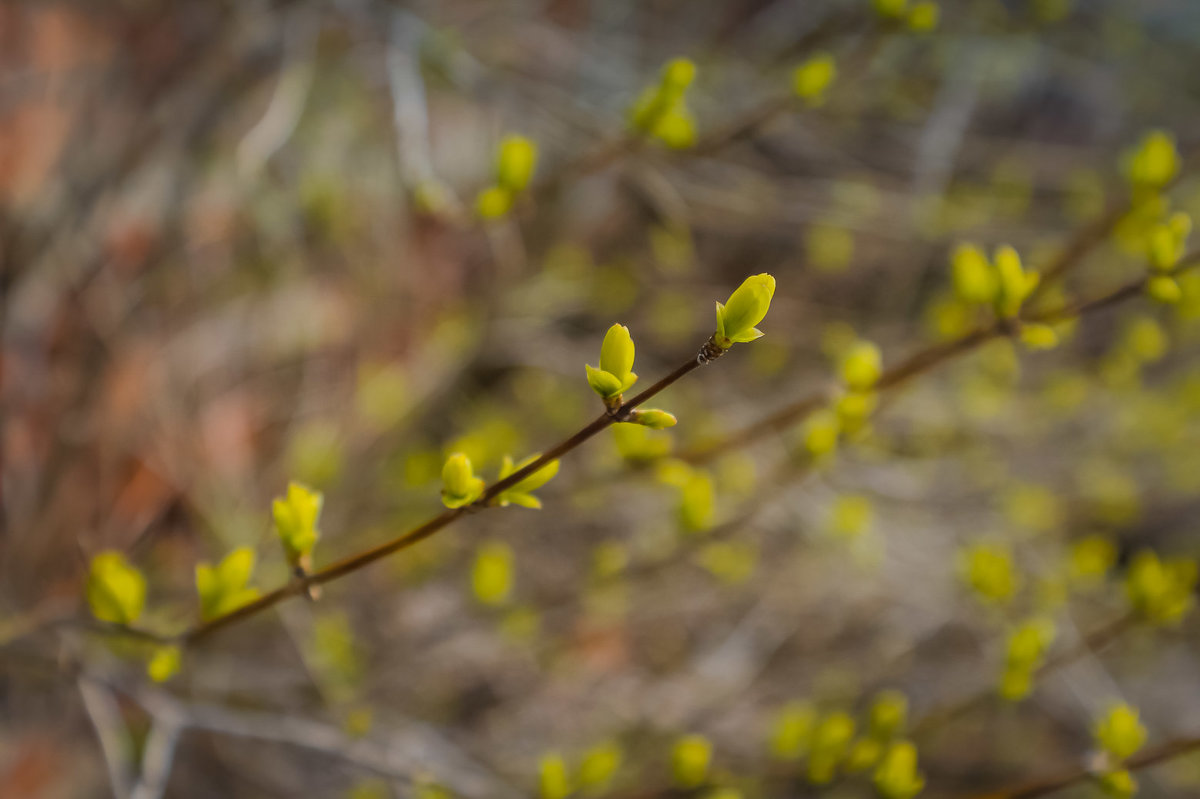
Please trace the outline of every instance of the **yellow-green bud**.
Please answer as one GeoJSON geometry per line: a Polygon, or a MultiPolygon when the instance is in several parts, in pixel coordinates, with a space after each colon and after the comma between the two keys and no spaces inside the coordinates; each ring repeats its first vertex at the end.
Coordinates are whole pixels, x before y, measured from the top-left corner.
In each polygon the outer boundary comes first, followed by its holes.
{"type": "Polygon", "coordinates": [[[808,778],[812,784],[826,784],[832,780],[854,737],[856,726],[853,718],[844,712],[838,711],[830,714],[822,719],[814,731],[809,759],[808,778]]]}
{"type": "Polygon", "coordinates": [[[1180,168],[1180,161],[1174,137],[1168,132],[1156,130],[1146,134],[1137,147],[1126,155],[1125,164],[1125,175],[1135,190],[1156,190],[1165,186],[1173,180],[1180,168]]]}
{"type": "Polygon", "coordinates": [[[514,581],[514,558],[511,548],[501,542],[490,542],[479,546],[473,566],[471,578],[473,594],[480,603],[493,607],[503,605],[511,594],[514,581]]]}
{"type": "Polygon", "coordinates": [[[299,483],[290,482],[285,497],[277,498],[272,502],[272,513],[277,532],[289,561],[294,566],[308,566],[307,562],[320,535],[317,525],[323,505],[323,495],[299,483]]]}
{"type": "Polygon", "coordinates": [[[842,381],[854,392],[867,392],[875,386],[882,372],[882,357],[877,345],[867,341],[859,341],[843,356],[840,367],[842,381]]]}
{"type": "Polygon", "coordinates": [[[676,784],[683,788],[696,788],[706,781],[710,765],[712,750],[711,743],[701,735],[688,735],[677,740],[672,751],[672,770],[676,784]]]}
{"type": "Polygon", "coordinates": [[[1178,622],[1189,612],[1194,603],[1193,591],[1197,581],[1197,565],[1195,561],[1183,558],[1162,560],[1153,551],[1143,550],[1133,557],[1125,582],[1125,591],[1134,610],[1147,620],[1156,624],[1169,624],[1178,622]]]}
{"type": "Polygon", "coordinates": [[[810,703],[793,702],[784,706],[775,719],[770,736],[770,748],[772,756],[780,760],[789,761],[801,759],[810,748],[812,734],[817,718],[816,712],[810,703]]]}
{"type": "Polygon", "coordinates": [[[1055,348],[1059,342],[1057,333],[1052,326],[1042,324],[1027,323],[1020,326],[1020,337],[1022,342],[1029,350],[1046,350],[1055,348]]]}
{"type": "Polygon", "coordinates": [[[178,646],[167,645],[157,647],[147,665],[147,675],[155,682],[165,682],[178,673],[181,665],[181,651],[178,646]]]}
{"type": "Polygon", "coordinates": [[[951,258],[952,275],[955,291],[959,298],[968,303],[989,304],[994,302],[999,288],[997,276],[982,250],[973,244],[963,243],[956,248],[951,258]]]}
{"type": "Polygon", "coordinates": [[[608,330],[602,344],[599,367],[585,366],[588,381],[593,390],[603,398],[609,400],[619,396],[636,382],[638,376],[631,371],[634,362],[635,348],[627,326],[614,324],[608,330]]]}
{"type": "Polygon", "coordinates": [[[502,218],[510,212],[514,202],[514,194],[508,189],[501,186],[491,186],[478,193],[476,200],[476,212],[481,219],[490,220],[502,218]]]}
{"type": "Polygon", "coordinates": [[[200,602],[202,619],[209,620],[233,611],[259,597],[257,590],[247,586],[254,570],[256,558],[253,550],[246,546],[232,550],[215,568],[207,563],[197,564],[195,573],[197,590],[200,602]]]}
{"type": "Polygon", "coordinates": [[[904,16],[907,9],[907,0],[873,0],[873,7],[880,16],[892,19],[898,19],[904,16]]]}
{"type": "MultiPolygon", "coordinates": [[[[547,463],[511,487],[501,492],[495,499],[496,503],[502,507],[513,504],[532,509],[540,509],[543,505],[531,492],[543,486],[557,475],[560,463],[557,459],[547,463]]],[[[541,455],[534,454],[515,464],[510,456],[505,455],[502,459],[498,480],[503,480],[512,474],[536,461],[541,455]]]]}
{"type": "Polygon", "coordinates": [[[994,252],[993,261],[998,277],[997,311],[1004,317],[1015,317],[1019,312],[1022,304],[1039,283],[1040,275],[1035,271],[1027,272],[1023,269],[1019,255],[1012,247],[1002,246],[994,252]]]}
{"type": "Polygon", "coordinates": [[[824,102],[826,91],[835,79],[837,74],[836,62],[829,53],[819,53],[796,67],[792,77],[793,92],[809,106],[818,106],[824,102]]]}
{"type": "Polygon", "coordinates": [[[609,785],[621,766],[623,755],[621,748],[614,742],[606,742],[594,746],[585,753],[581,761],[578,771],[578,780],[580,788],[588,792],[597,792],[602,791],[609,785]]]}
{"type": "Polygon", "coordinates": [[[716,337],[717,344],[727,350],[734,343],[743,343],[755,340],[764,334],[755,327],[767,315],[775,289],[776,283],[774,277],[769,274],[765,273],[749,277],[733,292],[725,304],[716,303],[717,326],[716,337]]]}
{"type": "Polygon", "coordinates": [[[1183,295],[1182,289],[1174,278],[1166,275],[1157,275],[1148,279],[1145,286],[1145,291],[1148,296],[1157,301],[1166,304],[1176,304],[1182,299],[1183,295]]]}
{"type": "Polygon", "coordinates": [[[1138,787],[1137,781],[1127,769],[1120,769],[1103,773],[1099,778],[1099,785],[1103,793],[1111,799],[1130,799],[1136,794],[1138,787]]]}
{"type": "Polygon", "coordinates": [[[886,739],[902,731],[907,722],[908,704],[907,698],[901,693],[897,691],[884,691],[879,694],[871,705],[869,716],[869,729],[872,736],[886,739]]]}
{"type": "Polygon", "coordinates": [[[925,785],[925,779],[918,768],[918,756],[916,746],[908,741],[900,741],[890,746],[874,773],[873,780],[876,790],[885,799],[910,799],[920,793],[925,785]]]}
{"type": "Polygon", "coordinates": [[[564,799],[572,792],[567,766],[563,758],[558,753],[551,753],[544,756],[541,760],[539,770],[539,794],[542,799],[564,799]]]}
{"type": "Polygon", "coordinates": [[[503,139],[498,149],[496,168],[496,179],[497,185],[515,195],[523,191],[528,187],[536,168],[538,154],[536,144],[525,136],[511,135],[503,139]]]}
{"type": "Polygon", "coordinates": [[[677,418],[671,413],[658,409],[645,409],[643,410],[637,410],[630,416],[630,421],[652,429],[662,429],[672,427],[677,424],[677,418]]]}
{"type": "Polygon", "coordinates": [[[907,23],[910,30],[919,33],[928,33],[934,31],[938,26],[940,15],[940,8],[937,3],[924,0],[913,5],[909,11],[907,18],[907,23]]]}
{"type": "Polygon", "coordinates": [[[443,504],[449,508],[458,508],[474,502],[482,493],[485,487],[485,482],[474,474],[470,459],[464,453],[454,453],[446,461],[442,471],[443,487],[441,494],[443,504]]]}
{"type": "Polygon", "coordinates": [[[146,593],[146,580],[139,570],[128,562],[122,553],[113,550],[99,553],[91,559],[86,592],[88,602],[94,616],[99,620],[119,624],[131,624],[137,621],[144,609],[146,593]]]}
{"type": "Polygon", "coordinates": [[[1095,725],[1094,734],[1097,745],[1115,762],[1121,762],[1135,753],[1144,745],[1147,735],[1146,728],[1141,724],[1137,710],[1127,704],[1122,703],[1113,706],[1095,725]]]}

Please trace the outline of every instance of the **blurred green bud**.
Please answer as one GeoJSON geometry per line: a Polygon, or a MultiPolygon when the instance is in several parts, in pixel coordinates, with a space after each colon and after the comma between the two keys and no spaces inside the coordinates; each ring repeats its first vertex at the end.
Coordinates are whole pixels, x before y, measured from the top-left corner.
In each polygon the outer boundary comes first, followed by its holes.
{"type": "Polygon", "coordinates": [[[672,427],[677,424],[677,418],[671,413],[658,409],[646,409],[642,410],[635,410],[628,421],[653,429],[662,429],[672,427]]]}
{"type": "Polygon", "coordinates": [[[540,799],[565,799],[572,791],[567,765],[561,755],[557,753],[549,753],[542,757],[539,767],[539,793],[540,799]]]}
{"type": "Polygon", "coordinates": [[[986,256],[980,248],[972,244],[964,243],[957,247],[951,257],[951,266],[953,282],[956,295],[964,302],[976,304],[994,304],[999,289],[998,278],[986,256]]]}
{"type": "Polygon", "coordinates": [[[621,766],[623,758],[622,749],[614,742],[605,742],[588,749],[584,754],[578,770],[578,784],[584,793],[600,793],[607,789],[621,766]]]}
{"type": "Polygon", "coordinates": [[[1019,333],[1022,342],[1029,350],[1047,350],[1055,348],[1059,343],[1059,337],[1054,328],[1046,324],[1026,323],[1021,325],[1019,333]]]}
{"type": "Polygon", "coordinates": [[[1111,707],[1107,713],[1097,721],[1093,731],[1097,746],[1115,762],[1119,763],[1136,753],[1145,743],[1147,736],[1146,728],[1141,724],[1137,710],[1124,702],[1111,707]]]}
{"type": "Polygon", "coordinates": [[[658,140],[667,146],[676,149],[683,149],[692,145],[696,137],[694,120],[686,105],[685,98],[686,90],[694,80],[696,67],[689,59],[679,58],[673,60],[664,66],[658,86],[646,88],[639,96],[630,110],[629,115],[631,126],[637,131],[658,140]]]}
{"type": "Polygon", "coordinates": [[[448,508],[459,508],[470,504],[479,498],[485,487],[485,481],[474,474],[471,460],[461,452],[450,455],[443,466],[442,475],[443,486],[441,494],[443,504],[448,508]]]}
{"type": "Polygon", "coordinates": [[[602,344],[599,367],[585,366],[588,381],[593,390],[607,401],[619,396],[637,381],[637,375],[631,371],[634,361],[635,347],[627,326],[615,324],[608,329],[602,344]]]}
{"type": "Polygon", "coordinates": [[[799,760],[809,752],[813,730],[817,719],[816,709],[808,702],[791,702],[784,706],[776,716],[772,726],[769,743],[771,755],[777,760],[788,761],[799,760]]]}
{"type": "Polygon", "coordinates": [[[666,92],[683,92],[693,83],[696,73],[696,64],[689,59],[681,57],[672,60],[663,67],[661,75],[661,88],[666,92]]]}
{"type": "Polygon", "coordinates": [[[1037,271],[1024,271],[1019,255],[1013,247],[1003,246],[994,251],[993,261],[998,278],[998,292],[996,302],[997,311],[1001,316],[1010,318],[1018,315],[1024,302],[1037,286],[1041,277],[1037,271]]]}
{"type": "Polygon", "coordinates": [[[872,390],[861,391],[851,390],[840,395],[836,400],[835,409],[841,431],[848,435],[852,435],[864,428],[878,405],[878,393],[872,390]]]}
{"type": "Polygon", "coordinates": [[[826,784],[832,781],[854,737],[856,726],[853,718],[845,712],[836,711],[821,719],[814,731],[810,750],[807,774],[808,780],[814,784],[826,784]]]}
{"type": "Polygon", "coordinates": [[[285,497],[277,498],[272,502],[272,513],[276,529],[288,560],[292,566],[309,567],[312,551],[320,536],[317,526],[323,503],[323,494],[299,483],[290,482],[285,497]]]}
{"type": "Polygon", "coordinates": [[[776,283],[774,277],[765,273],[748,277],[733,293],[725,304],[717,303],[717,322],[716,343],[726,350],[735,343],[743,343],[755,340],[764,334],[755,327],[767,315],[775,289],[776,283]]]}
{"type": "Polygon", "coordinates": [[[1164,187],[1173,180],[1178,173],[1181,164],[1174,137],[1168,132],[1156,130],[1146,134],[1136,148],[1126,154],[1124,164],[1126,177],[1134,190],[1157,190],[1164,187]]]}
{"type": "Polygon", "coordinates": [[[1098,778],[1098,783],[1103,793],[1111,799],[1129,799],[1135,795],[1138,789],[1137,781],[1128,769],[1118,769],[1101,774],[1098,778]]]}
{"type": "Polygon", "coordinates": [[[1152,271],[1167,272],[1173,269],[1183,257],[1186,251],[1187,240],[1190,234],[1192,225],[1190,217],[1186,213],[1176,212],[1164,222],[1152,225],[1146,234],[1146,243],[1147,257],[1152,271]]]}
{"type": "Polygon", "coordinates": [[[818,106],[824,103],[827,90],[837,76],[836,64],[831,54],[822,52],[813,56],[795,68],[792,78],[792,85],[795,95],[810,106],[818,106]]]}
{"type": "Polygon", "coordinates": [[[925,779],[917,767],[918,756],[916,746],[908,741],[901,741],[890,746],[873,775],[873,783],[879,794],[886,799],[910,799],[920,793],[925,785],[925,779]]]}
{"type": "Polygon", "coordinates": [[[712,525],[715,508],[715,489],[711,476],[703,470],[693,470],[682,485],[679,498],[678,515],[684,530],[691,532],[697,532],[709,529],[712,525]]]}
{"type": "Polygon", "coordinates": [[[860,494],[846,494],[838,497],[833,506],[830,518],[830,528],[835,535],[846,538],[857,538],[867,532],[873,523],[874,513],[870,498],[860,494]]]}
{"type": "Polygon", "coordinates": [[[844,761],[843,770],[848,774],[856,774],[864,772],[875,766],[879,761],[885,747],[878,739],[871,737],[864,737],[857,740],[851,745],[844,761]]]}
{"type": "Polygon", "coordinates": [[[712,744],[702,735],[687,735],[677,740],[672,751],[672,770],[675,783],[682,788],[695,788],[703,784],[707,780],[712,754],[712,744]]]}
{"type": "Polygon", "coordinates": [[[907,24],[910,30],[917,33],[928,33],[933,31],[937,28],[940,17],[940,8],[937,3],[926,0],[914,4],[909,11],[907,17],[907,24]]]}
{"type": "Polygon", "coordinates": [[[528,186],[535,171],[538,155],[536,144],[528,138],[517,135],[509,135],[502,140],[498,149],[496,165],[496,181],[497,185],[515,195],[525,190],[528,186]]]}
{"type": "Polygon", "coordinates": [[[1015,594],[1020,581],[1010,551],[1002,545],[981,542],[967,547],[959,556],[959,569],[964,580],[980,599],[989,603],[1007,603],[1015,594]]]}
{"type": "Polygon", "coordinates": [[[840,372],[843,383],[853,391],[864,392],[871,390],[877,384],[882,372],[882,357],[877,345],[867,341],[859,341],[847,351],[840,362],[840,372]]]}
{"type": "Polygon", "coordinates": [[[905,15],[907,8],[908,0],[872,0],[873,7],[880,16],[890,19],[900,19],[905,15]]]}
{"type": "Polygon", "coordinates": [[[871,706],[869,713],[869,731],[871,736],[882,739],[887,739],[903,731],[907,723],[908,709],[908,701],[904,694],[898,691],[888,690],[878,694],[871,706]]]}
{"type": "Polygon", "coordinates": [[[127,625],[136,622],[144,610],[146,595],[146,580],[140,571],[128,562],[121,552],[110,550],[96,554],[91,560],[86,590],[87,601],[94,616],[101,621],[127,625]]]}
{"type": "Polygon", "coordinates": [[[1006,647],[1006,663],[1000,690],[1002,697],[1009,701],[1018,701],[1025,698],[1032,689],[1032,679],[1034,674],[1043,664],[1047,653],[1056,636],[1056,627],[1051,619],[1041,617],[1036,617],[1022,623],[1009,632],[1006,647]]]}
{"type": "Polygon", "coordinates": [[[804,447],[813,458],[820,459],[830,455],[836,451],[841,428],[838,414],[832,410],[823,409],[813,414],[807,421],[804,430],[804,447]]]}
{"type": "Polygon", "coordinates": [[[514,581],[514,557],[511,548],[502,542],[486,542],[478,548],[472,570],[471,579],[473,595],[481,604],[492,607],[501,606],[507,602],[511,594],[514,581]]]}
{"type": "Polygon", "coordinates": [[[1179,303],[1183,297],[1183,292],[1178,282],[1172,277],[1165,275],[1155,275],[1148,279],[1145,286],[1145,293],[1152,299],[1161,303],[1173,305],[1179,303]]]}
{"type": "Polygon", "coordinates": [[[253,573],[256,559],[254,551],[246,546],[232,550],[215,568],[207,563],[197,564],[195,572],[196,585],[200,603],[202,619],[207,621],[229,613],[258,598],[258,591],[247,585],[253,573]]]}
{"type": "Polygon", "coordinates": [[[475,208],[478,216],[485,220],[493,220],[502,218],[510,212],[514,204],[515,196],[509,189],[501,186],[489,186],[479,192],[476,198],[475,208]]]}
{"type": "Polygon", "coordinates": [[[719,580],[728,585],[736,585],[744,582],[752,576],[757,565],[758,555],[757,547],[752,543],[741,541],[714,541],[701,548],[697,554],[697,562],[719,580]]]}
{"type": "Polygon", "coordinates": [[[1154,624],[1163,625],[1177,623],[1190,611],[1194,603],[1193,593],[1197,580],[1197,565],[1194,560],[1181,558],[1162,560],[1152,550],[1144,550],[1135,555],[1129,567],[1125,582],[1125,592],[1133,609],[1144,619],[1154,624]]]}
{"type": "MultiPolygon", "coordinates": [[[[513,504],[532,509],[540,509],[542,505],[539,499],[533,496],[532,492],[542,487],[557,475],[560,465],[558,459],[549,462],[510,488],[503,491],[494,499],[501,508],[513,504]]],[[[498,480],[503,480],[512,474],[537,460],[541,454],[534,454],[515,464],[509,455],[503,456],[498,480]]]]}
{"type": "Polygon", "coordinates": [[[1089,587],[1101,584],[1116,562],[1117,548],[1110,539],[1098,535],[1083,538],[1077,541],[1071,546],[1068,566],[1070,579],[1077,585],[1089,587]]]}
{"type": "Polygon", "coordinates": [[[165,682],[175,675],[180,670],[182,657],[180,647],[172,645],[156,647],[147,665],[147,674],[152,681],[160,683],[165,682]]]}

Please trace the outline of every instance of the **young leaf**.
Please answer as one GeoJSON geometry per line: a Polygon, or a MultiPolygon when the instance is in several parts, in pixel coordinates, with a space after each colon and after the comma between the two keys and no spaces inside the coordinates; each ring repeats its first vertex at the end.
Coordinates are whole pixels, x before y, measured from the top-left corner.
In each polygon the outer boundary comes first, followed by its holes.
{"type": "MultiPolygon", "coordinates": [[[[500,493],[496,498],[496,503],[502,507],[513,504],[533,509],[541,509],[541,502],[531,492],[543,486],[557,474],[559,469],[559,461],[555,460],[546,464],[510,488],[500,493]]],[[[540,455],[535,454],[514,465],[510,456],[504,455],[498,479],[502,480],[535,461],[540,455]]]]}
{"type": "Polygon", "coordinates": [[[86,592],[88,602],[94,616],[99,620],[119,624],[132,624],[139,618],[144,608],[146,593],[146,580],[139,570],[130,564],[120,552],[110,550],[99,553],[92,558],[86,592]]]}
{"type": "Polygon", "coordinates": [[[231,551],[215,568],[207,563],[199,563],[196,568],[196,584],[201,606],[201,616],[206,621],[229,613],[257,598],[257,590],[247,586],[255,567],[255,555],[252,549],[244,546],[231,551]]]}
{"type": "Polygon", "coordinates": [[[589,385],[604,399],[610,400],[627,390],[637,381],[637,375],[632,370],[635,354],[635,347],[628,329],[625,325],[615,324],[608,329],[602,344],[599,368],[585,365],[589,385]]]}
{"type": "Polygon", "coordinates": [[[311,553],[320,535],[317,525],[323,504],[323,494],[293,481],[289,486],[285,497],[275,499],[272,506],[273,516],[277,531],[289,562],[293,565],[307,565],[307,561],[311,558],[311,553]]]}
{"type": "Polygon", "coordinates": [[[734,343],[742,343],[755,340],[764,334],[754,326],[762,321],[769,309],[776,285],[774,277],[766,273],[748,277],[733,293],[725,304],[717,303],[717,323],[716,340],[718,345],[727,350],[734,343]]]}
{"type": "Polygon", "coordinates": [[[444,505],[448,508],[458,508],[473,503],[483,492],[486,483],[474,474],[470,459],[464,453],[454,453],[445,462],[442,473],[443,485],[441,496],[444,505]]]}

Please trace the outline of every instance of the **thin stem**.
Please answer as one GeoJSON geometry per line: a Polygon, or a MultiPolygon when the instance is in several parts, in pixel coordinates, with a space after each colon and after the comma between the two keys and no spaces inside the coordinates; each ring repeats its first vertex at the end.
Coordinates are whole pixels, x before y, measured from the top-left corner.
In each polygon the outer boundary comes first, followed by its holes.
{"type": "MultiPolygon", "coordinates": [[[[548,464],[575,449],[606,428],[626,418],[630,412],[712,358],[711,339],[701,351],[702,355],[687,361],[649,387],[609,412],[604,413],[577,432],[544,452],[531,463],[486,488],[481,497],[469,506],[446,510],[418,526],[382,544],[342,559],[311,573],[305,574],[237,609],[191,628],[175,637],[180,643],[191,644],[235,623],[256,615],[290,597],[308,593],[309,587],[326,583],[363,568],[402,549],[409,547],[435,534],[469,512],[493,506],[492,501],[548,464]]],[[[119,628],[132,634],[151,635],[128,628],[119,628]]]]}

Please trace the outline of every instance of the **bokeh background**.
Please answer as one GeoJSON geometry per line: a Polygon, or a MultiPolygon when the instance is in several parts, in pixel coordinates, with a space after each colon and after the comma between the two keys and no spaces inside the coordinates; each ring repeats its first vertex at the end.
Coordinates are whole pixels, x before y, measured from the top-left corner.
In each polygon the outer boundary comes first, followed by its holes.
{"type": "MultiPolygon", "coordinates": [[[[547,755],[575,766],[600,744],[623,756],[603,796],[685,796],[723,785],[749,796],[869,796],[870,777],[810,786],[803,764],[771,751],[771,726],[790,701],[861,715],[884,687],[907,695],[929,796],[961,796],[1077,766],[1090,756],[1092,720],[1116,699],[1136,704],[1154,742],[1200,732],[1200,653],[1194,620],[1160,630],[1136,625],[1102,647],[1087,640],[1127,614],[1121,579],[1134,551],[1200,556],[1200,291],[1192,281],[1175,308],[1133,294],[1060,330],[1060,347],[1035,353],[1003,337],[931,367],[886,396],[870,427],[813,464],[803,421],[685,467],[671,460],[835,385],[837,357],[856,336],[876,342],[890,366],[969,328],[950,304],[949,255],[961,241],[1015,246],[1029,268],[1045,268],[1082,241],[1078,263],[1037,297],[1043,310],[1103,295],[1145,273],[1144,224],[1111,215],[1128,207],[1121,157],[1151,128],[1171,131],[1185,162],[1169,208],[1200,212],[1200,184],[1187,169],[1200,136],[1200,7],[1188,0],[946,0],[932,32],[887,19],[868,0],[444,0],[440,2],[10,2],[0,7],[0,294],[3,431],[0,548],[0,797],[432,796],[432,783],[463,797],[535,797],[547,755]],[[90,555],[116,548],[150,577],[148,627],[170,633],[195,619],[194,565],[246,545],[259,554],[254,584],[266,590],[288,579],[269,504],[294,479],[325,492],[317,564],[376,545],[436,513],[444,456],[463,451],[490,480],[505,453],[522,458],[574,432],[602,409],[583,377],[611,323],[631,327],[645,385],[692,355],[713,330],[713,303],[758,271],[779,281],[765,333],[655,398],[681,420],[670,433],[606,432],[566,458],[537,511],[509,507],[472,515],[415,548],[327,586],[317,603],[294,600],[187,649],[180,674],[161,686],[145,677],[145,646],[89,630],[83,591],[90,555]],[[688,98],[699,144],[679,151],[629,136],[627,109],[671,57],[698,64],[688,98]],[[1008,630],[1037,614],[1053,619],[1067,664],[1045,675],[1023,703],[997,698],[1008,630]],[[540,147],[534,187],[503,220],[478,220],[474,195],[492,181],[496,143],[514,132],[540,147]],[[1012,558],[1013,596],[992,599],[962,578],[980,544],[1012,558]],[[792,68],[820,51],[833,56],[839,72],[821,104],[789,100],[792,68]],[[699,790],[676,786],[671,751],[685,733],[712,743],[712,767],[699,790]],[[479,585],[489,568],[512,580],[505,591],[479,585]]],[[[1200,755],[1142,772],[1142,796],[1183,797],[1200,794],[1200,755]]],[[[1060,795],[1098,796],[1084,783],[1060,795]]]]}

